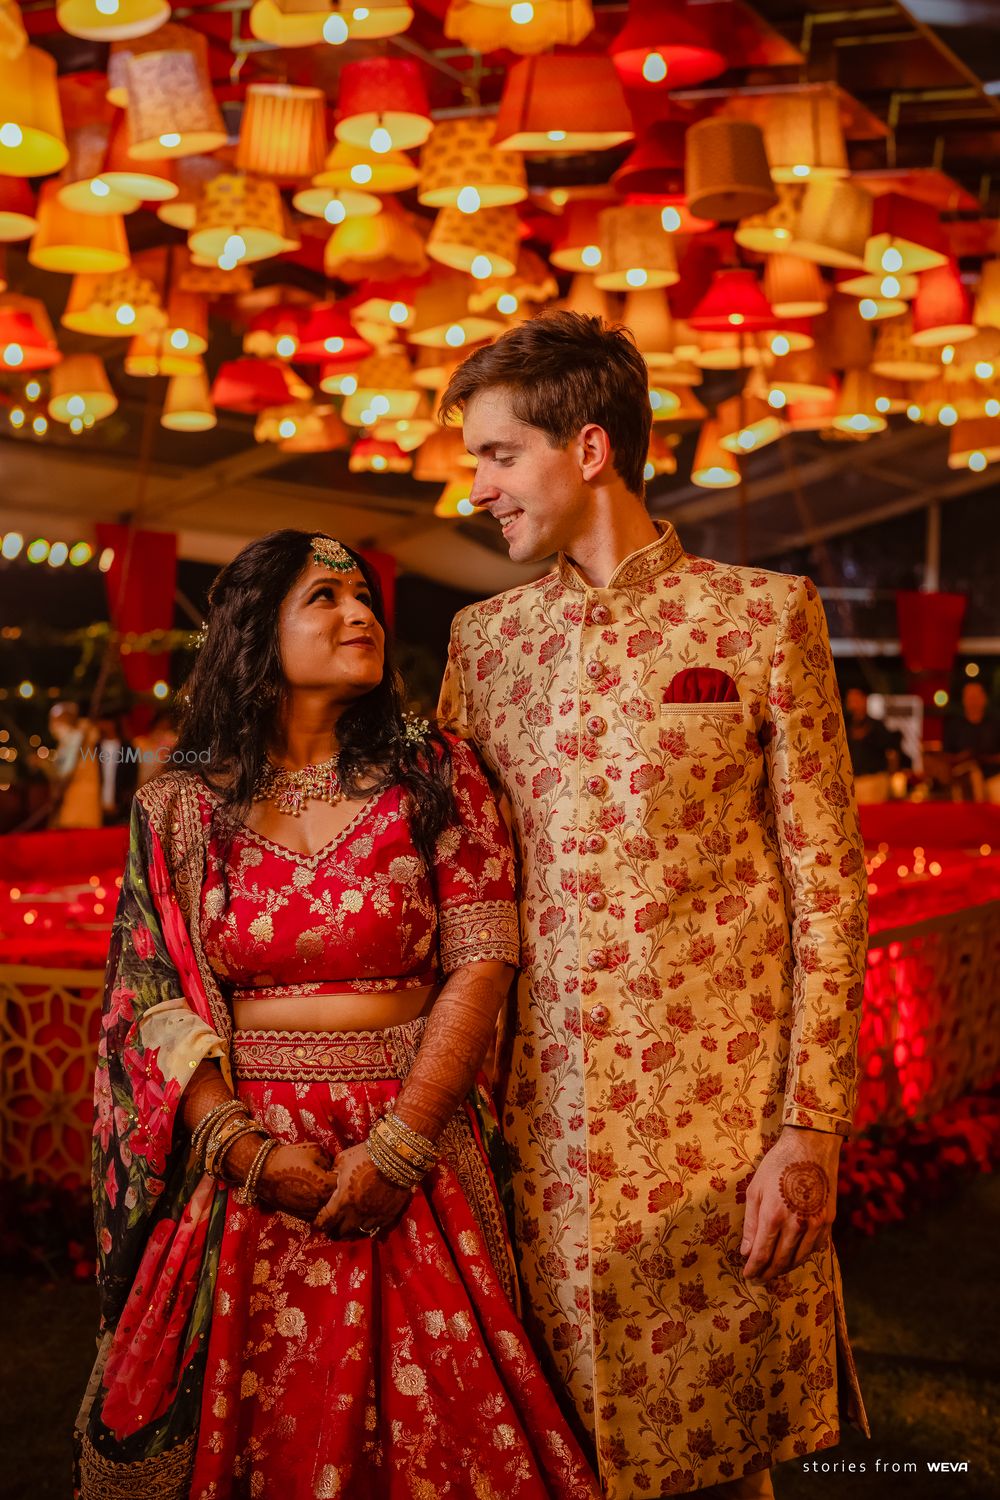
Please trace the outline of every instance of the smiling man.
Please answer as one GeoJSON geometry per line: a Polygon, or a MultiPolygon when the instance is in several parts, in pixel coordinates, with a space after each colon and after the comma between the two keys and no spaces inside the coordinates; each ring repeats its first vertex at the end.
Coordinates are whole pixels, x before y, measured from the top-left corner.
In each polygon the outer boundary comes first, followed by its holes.
{"type": "Polygon", "coordinates": [[[471,500],[498,520],[514,561],[558,560],[546,577],[461,611],[454,625],[440,708],[443,723],[474,740],[511,802],[521,858],[523,962],[503,1123],[512,1158],[520,1265],[529,1319],[555,1378],[595,1446],[608,1500],[702,1490],[734,1498],[772,1495],[769,1466],[836,1443],[842,1409],[866,1425],[845,1332],[839,1273],[830,1239],[840,1141],[851,1125],[866,937],[866,885],[850,768],[822,606],[809,580],[695,558],[645,508],[643,476],[650,430],[647,369],[627,331],[563,311],[525,322],[467,358],[442,398],[442,418],[462,411],[466,445],[479,461],[471,500]]]}

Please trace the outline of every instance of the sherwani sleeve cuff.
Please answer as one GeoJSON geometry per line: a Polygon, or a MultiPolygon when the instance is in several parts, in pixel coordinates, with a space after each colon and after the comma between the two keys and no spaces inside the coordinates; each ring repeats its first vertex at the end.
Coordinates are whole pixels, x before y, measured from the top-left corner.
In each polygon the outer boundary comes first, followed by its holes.
{"type": "Polygon", "coordinates": [[[831,1114],[797,1105],[790,1101],[784,1108],[782,1124],[807,1128],[840,1136],[846,1138],[850,1136],[852,1123],[849,1117],[831,1114]]]}

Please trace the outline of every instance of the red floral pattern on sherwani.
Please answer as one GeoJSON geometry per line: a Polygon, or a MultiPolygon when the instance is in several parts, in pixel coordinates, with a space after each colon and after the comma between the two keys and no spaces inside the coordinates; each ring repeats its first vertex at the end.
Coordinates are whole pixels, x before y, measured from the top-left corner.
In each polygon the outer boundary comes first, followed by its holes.
{"type": "Polygon", "coordinates": [[[844,1328],[838,1269],[831,1249],[766,1288],[745,1283],[739,1249],[748,1181],[785,1122],[847,1134],[852,1113],[866,934],[866,883],[850,768],[822,605],[810,581],[686,556],[671,526],[661,524],[660,538],[625,561],[604,589],[588,587],[565,558],[545,579],[463,610],[455,621],[441,703],[441,720],[475,742],[510,799],[522,862],[522,974],[503,1128],[513,1155],[519,1259],[531,1316],[582,1419],[594,1434],[609,1500],[704,1487],[834,1443],[838,1436],[838,1354],[848,1372],[842,1389],[864,1423],[844,1328]],[[736,702],[663,702],[677,672],[723,669],[739,687],[736,702]]]}

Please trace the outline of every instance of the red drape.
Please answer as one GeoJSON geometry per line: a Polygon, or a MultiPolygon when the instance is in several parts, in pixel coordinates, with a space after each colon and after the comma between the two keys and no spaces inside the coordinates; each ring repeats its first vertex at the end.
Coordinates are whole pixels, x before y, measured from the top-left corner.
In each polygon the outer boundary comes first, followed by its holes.
{"type": "Polygon", "coordinates": [[[931,711],[925,722],[925,737],[940,738],[940,715],[934,712],[934,694],[940,690],[949,690],[952,670],[958,647],[967,601],[965,594],[900,590],[897,594],[897,614],[902,656],[910,678],[911,688],[931,711]]]}
{"type": "MultiPolygon", "coordinates": [[[[113,548],[114,559],[105,579],[112,627],[124,633],[171,629],[173,621],[177,560],[176,533],[129,529],[126,525],[98,522],[96,529],[98,548],[113,548]]],[[[129,651],[122,654],[122,668],[127,682],[134,695],[149,693],[154,683],[168,675],[169,656],[163,653],[129,651]]],[[[137,704],[128,717],[128,731],[134,735],[147,727],[154,713],[151,705],[137,704]]]]}

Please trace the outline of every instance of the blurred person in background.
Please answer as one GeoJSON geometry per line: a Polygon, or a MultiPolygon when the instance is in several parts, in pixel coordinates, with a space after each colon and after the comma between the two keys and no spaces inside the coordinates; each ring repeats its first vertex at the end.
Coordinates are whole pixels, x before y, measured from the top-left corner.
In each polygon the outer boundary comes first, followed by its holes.
{"type": "Polygon", "coordinates": [[[121,823],[127,819],[130,805],[137,783],[137,760],[130,756],[131,744],[125,737],[120,717],[107,712],[97,719],[98,757],[100,776],[102,821],[105,826],[121,823]]]}
{"type": "Polygon", "coordinates": [[[55,750],[48,763],[53,777],[53,799],[49,822],[51,828],[99,828],[102,822],[100,778],[100,768],[97,755],[99,737],[97,727],[80,713],[79,705],[70,700],[54,703],[49,714],[49,731],[55,743],[55,750]]]}
{"type": "Polygon", "coordinates": [[[1000,718],[991,707],[986,689],[980,682],[972,680],[965,683],[961,690],[961,712],[945,721],[942,749],[950,759],[952,794],[954,800],[986,801],[1000,805],[1000,718]]]}
{"type": "Polygon", "coordinates": [[[900,736],[887,728],[883,722],[870,716],[866,690],[851,686],[844,695],[845,723],[857,802],[866,804],[889,801],[891,775],[900,768],[900,736]]]}
{"type": "Polygon", "coordinates": [[[163,771],[169,763],[170,754],[177,743],[177,734],[171,709],[159,709],[146,732],[134,735],[133,743],[139,752],[137,785],[141,786],[163,771]]]}

